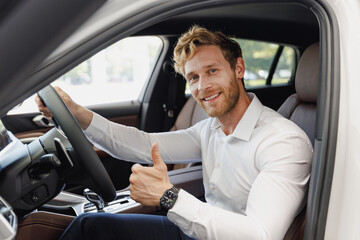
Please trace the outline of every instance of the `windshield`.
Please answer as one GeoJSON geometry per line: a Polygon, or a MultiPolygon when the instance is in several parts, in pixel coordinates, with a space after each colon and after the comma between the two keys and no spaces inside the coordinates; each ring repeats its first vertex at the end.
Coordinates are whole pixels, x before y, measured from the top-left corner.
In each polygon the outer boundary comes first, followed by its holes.
{"type": "Polygon", "coordinates": [[[0,151],[1,151],[12,142],[12,140],[9,135],[4,125],[0,119],[0,151]]]}

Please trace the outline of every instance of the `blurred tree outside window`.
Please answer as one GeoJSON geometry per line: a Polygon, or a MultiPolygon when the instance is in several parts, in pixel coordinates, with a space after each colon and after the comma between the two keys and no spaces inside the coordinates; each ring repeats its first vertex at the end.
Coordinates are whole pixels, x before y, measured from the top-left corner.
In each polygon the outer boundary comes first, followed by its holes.
{"type": "Polygon", "coordinates": [[[293,48],[286,46],[285,46],[283,50],[276,68],[274,74],[272,81],[272,85],[279,84],[285,84],[289,82],[291,78],[292,73],[294,72],[295,64],[295,52],[293,48]]]}
{"type": "MultiPolygon", "coordinates": [[[[59,86],[68,93],[79,104],[86,106],[134,100],[138,99],[143,88],[148,81],[161,50],[163,44],[160,38],[153,36],[142,36],[140,37],[129,37],[121,40],[98,53],[71,70],[52,83],[53,86],[59,86]]],[[[37,108],[34,99],[34,95],[23,102],[20,106],[13,109],[7,114],[18,114],[23,113],[36,112],[37,108]]]]}
{"type": "MultiPolygon", "coordinates": [[[[245,87],[256,87],[266,85],[266,80],[268,76],[272,63],[275,57],[276,53],[280,46],[281,45],[259,41],[239,39],[234,39],[241,45],[246,70],[244,78],[245,83],[245,87]]],[[[290,81],[293,70],[295,63],[295,52],[293,48],[285,46],[280,56],[280,58],[276,66],[276,69],[271,81],[271,85],[278,84],[282,84],[287,83],[290,81]]]]}

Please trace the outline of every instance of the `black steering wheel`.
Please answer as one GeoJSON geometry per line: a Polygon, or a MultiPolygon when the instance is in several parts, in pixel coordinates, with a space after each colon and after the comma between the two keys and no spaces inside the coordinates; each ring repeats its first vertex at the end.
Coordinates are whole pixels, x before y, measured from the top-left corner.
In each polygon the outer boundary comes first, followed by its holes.
{"type": "Polygon", "coordinates": [[[49,85],[38,92],[39,97],[51,112],[58,125],[61,126],[61,130],[64,132],[78,157],[77,159],[80,163],[80,165],[84,167],[91,179],[93,191],[101,195],[105,202],[110,202],[115,198],[116,192],[113,184],[108,174],[95,151],[83,132],[77,121],[65,104],[51,85],[49,85]]]}

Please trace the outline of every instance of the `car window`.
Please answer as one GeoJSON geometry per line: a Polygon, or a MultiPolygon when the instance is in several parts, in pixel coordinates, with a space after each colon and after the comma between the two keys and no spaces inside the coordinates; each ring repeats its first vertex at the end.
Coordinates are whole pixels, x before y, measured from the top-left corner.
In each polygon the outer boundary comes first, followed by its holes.
{"type": "Polygon", "coordinates": [[[293,75],[291,74],[295,72],[295,62],[296,56],[295,51],[292,47],[285,46],[283,49],[275,70],[271,83],[272,85],[288,83],[293,75]]]}
{"type": "MultiPolygon", "coordinates": [[[[243,58],[245,63],[245,73],[244,78],[245,88],[248,89],[267,85],[267,79],[273,63],[275,60],[275,69],[271,79],[270,80],[270,85],[288,84],[290,81],[295,68],[295,62],[296,56],[295,51],[292,47],[266,42],[242,39],[234,39],[239,43],[242,49],[243,58]],[[280,57],[276,61],[276,55],[279,50],[280,57]]],[[[187,82],[186,85],[185,93],[190,95],[190,91],[187,82]]]]}
{"type": "MultiPolygon", "coordinates": [[[[149,78],[163,45],[160,38],[153,36],[143,36],[139,37],[129,37],[121,40],[98,53],[71,70],[53,82],[52,85],[61,87],[64,90],[78,103],[85,106],[135,100],[139,98],[142,90],[149,78]]],[[[23,113],[36,112],[37,108],[34,99],[33,95],[7,114],[18,114],[23,113]]]]}
{"type": "Polygon", "coordinates": [[[286,46],[282,46],[277,44],[258,41],[239,39],[235,39],[241,46],[245,63],[245,71],[244,80],[246,88],[257,87],[265,86],[267,81],[268,76],[271,71],[272,64],[275,61],[276,66],[274,74],[272,76],[270,83],[272,85],[289,83],[293,70],[295,66],[295,52],[293,48],[286,46]],[[280,54],[280,57],[276,61],[276,53],[280,54]]]}

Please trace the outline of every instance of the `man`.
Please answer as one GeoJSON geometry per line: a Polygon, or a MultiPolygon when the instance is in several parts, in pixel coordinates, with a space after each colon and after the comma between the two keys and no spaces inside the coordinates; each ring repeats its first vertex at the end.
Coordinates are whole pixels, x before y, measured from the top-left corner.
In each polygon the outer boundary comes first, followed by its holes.
{"type": "MultiPolygon", "coordinates": [[[[131,198],[143,204],[150,206],[160,206],[168,210],[167,217],[162,216],[136,215],[86,214],[77,218],[63,235],[64,239],[187,239],[202,239],[282,239],[298,211],[305,194],[310,172],[312,153],[312,147],[310,141],[304,132],[292,122],[282,117],[274,111],[262,105],[254,94],[247,94],[242,83],[245,68],[240,47],[236,42],[221,33],[194,26],[180,37],[174,51],[175,70],[185,77],[189,84],[192,95],[211,118],[205,120],[188,129],[174,132],[151,134],[110,122],[73,102],[68,95],[58,89],[59,93],[75,116],[91,142],[113,155],[126,160],[138,162],[154,162],[154,167],[144,167],[138,164],[133,165],[130,181],[131,198]],[[170,182],[164,160],[168,163],[186,160],[191,161],[202,159],[206,203],[202,202],[183,190],[174,188],[170,182]]],[[[40,111],[48,111],[37,98],[40,111]]]]}

